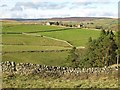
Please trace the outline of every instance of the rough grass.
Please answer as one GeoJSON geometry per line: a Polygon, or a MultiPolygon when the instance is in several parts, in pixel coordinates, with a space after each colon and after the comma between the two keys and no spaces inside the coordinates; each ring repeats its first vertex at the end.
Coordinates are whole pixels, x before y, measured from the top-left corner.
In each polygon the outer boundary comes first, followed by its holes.
{"type": "Polygon", "coordinates": [[[58,78],[59,79],[45,78],[44,79],[39,77],[40,76],[33,76],[35,77],[31,76],[26,77],[24,76],[8,76],[4,75],[3,78],[3,88],[94,88],[92,89],[97,88],[118,88],[118,81],[117,77],[116,79],[103,79],[101,78],[96,80],[92,79],[93,80],[82,80],[64,79],[58,78]]]}
{"type": "Polygon", "coordinates": [[[43,35],[51,37],[60,39],[65,40],[71,43],[72,45],[77,46],[85,46],[87,44],[89,36],[90,37],[91,37],[95,39],[95,38],[99,37],[100,31],[98,30],[97,32],[97,30],[83,29],[72,29],[64,31],[60,31],[46,32],[42,32],[38,34],[43,35]]]}
{"type": "Polygon", "coordinates": [[[44,52],[40,53],[36,52],[29,53],[31,52],[17,53],[7,53],[2,55],[2,61],[13,61],[18,63],[23,62],[24,64],[24,62],[37,64],[46,65],[52,65],[61,66],[65,66],[67,62],[66,57],[67,59],[68,53],[69,52],[65,51],[63,52],[44,52]]]}

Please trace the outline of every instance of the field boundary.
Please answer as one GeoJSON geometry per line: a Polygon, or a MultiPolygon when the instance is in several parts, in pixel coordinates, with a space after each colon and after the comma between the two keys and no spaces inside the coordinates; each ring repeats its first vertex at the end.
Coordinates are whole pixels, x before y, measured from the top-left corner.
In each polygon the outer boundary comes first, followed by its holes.
{"type": "Polygon", "coordinates": [[[6,62],[2,62],[1,64],[3,71],[2,73],[8,73],[8,72],[10,73],[22,75],[39,75],[46,78],[46,76],[50,77],[54,77],[58,78],[63,77],[67,79],[70,78],[74,79],[75,78],[80,80],[81,78],[81,80],[86,79],[95,79],[95,78],[97,79],[101,77],[117,78],[118,78],[118,72],[119,66],[118,68],[116,67],[111,68],[107,67],[103,67],[99,68],[101,67],[85,68],[78,68],[66,67],[54,66],[42,65],[38,64],[26,63],[19,63],[7,61],[6,62]]]}
{"type": "Polygon", "coordinates": [[[72,49],[63,49],[65,50],[62,49],[60,50],[33,50],[27,51],[29,50],[23,51],[8,51],[2,52],[2,54],[13,53],[20,53],[31,52],[29,53],[36,52],[42,52],[40,53],[45,52],[59,52],[70,51],[72,49]]]}

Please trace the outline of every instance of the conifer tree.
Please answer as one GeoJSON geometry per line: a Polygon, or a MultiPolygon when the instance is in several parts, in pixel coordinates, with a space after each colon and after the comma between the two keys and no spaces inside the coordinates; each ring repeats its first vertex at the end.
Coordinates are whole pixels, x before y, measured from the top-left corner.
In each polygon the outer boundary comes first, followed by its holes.
{"type": "Polygon", "coordinates": [[[115,40],[115,36],[113,32],[112,31],[108,31],[102,30],[99,38],[97,39],[91,40],[91,38],[89,38],[88,43],[86,55],[84,59],[85,63],[84,64],[85,67],[99,67],[108,66],[116,63],[116,58],[117,52],[116,54],[117,46],[115,40]]]}
{"type": "Polygon", "coordinates": [[[76,68],[74,67],[78,67],[80,62],[79,62],[78,58],[78,54],[76,52],[76,47],[73,47],[69,54],[67,59],[70,63],[70,66],[76,68]]]}

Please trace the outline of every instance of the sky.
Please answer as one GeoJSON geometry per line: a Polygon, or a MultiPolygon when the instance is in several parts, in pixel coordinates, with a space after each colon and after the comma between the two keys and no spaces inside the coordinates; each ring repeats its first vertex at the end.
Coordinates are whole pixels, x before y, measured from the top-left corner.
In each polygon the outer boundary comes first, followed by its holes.
{"type": "Polygon", "coordinates": [[[118,4],[119,0],[0,0],[0,18],[20,18],[29,19],[46,18],[54,18],[59,17],[57,18],[70,17],[106,17],[117,18],[118,16],[118,4]]]}

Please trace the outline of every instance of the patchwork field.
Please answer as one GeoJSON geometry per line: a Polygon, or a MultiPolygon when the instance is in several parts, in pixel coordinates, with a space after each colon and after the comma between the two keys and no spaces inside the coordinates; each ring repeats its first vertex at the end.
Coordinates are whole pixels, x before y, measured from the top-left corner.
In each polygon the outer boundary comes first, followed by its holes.
{"type": "Polygon", "coordinates": [[[69,47],[69,45],[67,43],[55,40],[47,38],[42,37],[38,37],[30,35],[15,34],[6,34],[2,35],[2,41],[3,45],[32,45],[36,46],[34,45],[45,46],[58,46],[69,47]]]}
{"type": "MultiPolygon", "coordinates": [[[[86,50],[86,47],[89,37],[91,37],[95,40],[100,34],[100,30],[87,28],[86,29],[82,28],[76,28],[57,26],[51,26],[36,24],[31,24],[27,22],[27,24],[22,23],[22,22],[9,21],[7,22],[3,22],[3,30],[1,34],[2,38],[2,42],[0,39],[0,43],[2,43],[1,47],[2,47],[2,57],[2,61],[12,61],[18,63],[28,63],[44,65],[69,67],[71,63],[72,62],[68,60],[68,56],[70,56],[70,50],[71,50],[74,45],[78,49],[74,52],[77,53],[78,57],[77,59],[82,61],[82,59],[83,55],[86,50]]],[[[38,76],[26,76],[28,77],[16,75],[12,75],[6,74],[8,75],[3,75],[3,87],[6,88],[67,88],[65,87],[74,88],[117,88],[118,86],[118,79],[114,77],[112,79],[107,77],[104,77],[99,79],[95,79],[89,80],[90,79],[84,80],[71,79],[59,78],[46,78],[48,77],[43,78],[38,76]]],[[[97,25],[101,25],[105,27],[112,25],[110,28],[116,25],[116,21],[110,19],[106,20],[107,21],[101,19],[101,20],[96,21],[98,20],[88,21],[90,22],[89,23],[95,22],[92,24],[94,25],[89,24],[88,26],[89,27],[95,27],[97,25]]],[[[81,22],[79,22],[70,22],[68,23],[77,24],[81,22]]],[[[85,21],[83,23],[87,24],[89,22],[85,21]]]]}
{"type": "Polygon", "coordinates": [[[1,56],[3,57],[2,60],[5,61],[25,62],[36,63],[40,64],[55,65],[62,66],[67,65],[68,61],[67,60],[68,54],[69,56],[69,51],[65,51],[71,49],[71,45],[76,46],[80,46],[85,47],[89,37],[96,38],[99,36],[100,32],[99,30],[81,29],[72,28],[68,28],[57,26],[50,26],[42,25],[36,24],[38,25],[31,24],[29,25],[18,23],[15,24],[15,22],[11,23],[12,24],[3,22],[3,32],[20,33],[22,34],[2,34],[2,40],[3,48],[2,46],[3,51],[1,52],[5,53],[1,56]],[[37,31],[44,31],[42,32],[35,32],[37,31]],[[49,52],[43,52],[47,50],[49,52]],[[46,31],[50,31],[51,32],[46,32],[46,31]],[[30,33],[27,32],[32,32],[30,33]],[[62,51],[59,50],[64,50],[62,51]]]}

